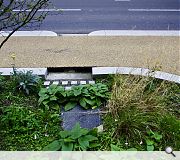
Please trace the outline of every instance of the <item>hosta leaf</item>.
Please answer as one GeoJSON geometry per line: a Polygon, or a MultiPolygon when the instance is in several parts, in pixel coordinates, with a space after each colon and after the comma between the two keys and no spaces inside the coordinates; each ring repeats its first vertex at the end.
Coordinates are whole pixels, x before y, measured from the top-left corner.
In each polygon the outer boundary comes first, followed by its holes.
{"type": "Polygon", "coordinates": [[[58,140],[56,140],[54,141],[45,147],[44,146],[43,151],[56,151],[60,150],[61,146],[61,145],[58,140]]]}
{"type": "Polygon", "coordinates": [[[90,135],[97,136],[98,130],[98,128],[94,128],[87,133],[90,135]]]}
{"type": "Polygon", "coordinates": [[[53,104],[52,108],[58,111],[60,107],[59,106],[57,103],[55,104],[53,104]]]}
{"type": "Polygon", "coordinates": [[[100,146],[100,144],[98,143],[93,142],[95,143],[93,143],[92,141],[89,145],[89,148],[94,148],[100,146]]]}
{"type": "Polygon", "coordinates": [[[86,135],[80,138],[86,141],[90,141],[88,142],[98,140],[98,138],[94,136],[90,135],[86,135]]]}
{"type": "Polygon", "coordinates": [[[60,133],[59,133],[61,137],[61,138],[65,138],[69,136],[70,134],[70,132],[66,130],[64,131],[60,131],[60,133]]]}
{"type": "Polygon", "coordinates": [[[154,146],[152,145],[147,145],[147,151],[154,151],[154,146]]]}
{"type": "Polygon", "coordinates": [[[81,98],[83,99],[80,99],[79,104],[80,102],[80,105],[84,108],[86,108],[86,103],[85,98],[81,98]]]}
{"type": "Polygon", "coordinates": [[[87,103],[92,106],[94,106],[96,102],[97,101],[93,99],[89,99],[85,98],[86,103],[87,103]]]}
{"type": "Polygon", "coordinates": [[[127,151],[137,151],[137,149],[135,148],[131,148],[127,149],[127,151]]]}
{"type": "Polygon", "coordinates": [[[75,139],[76,139],[82,136],[82,135],[86,135],[88,132],[88,130],[84,128],[80,128],[80,124],[78,123],[76,123],[76,124],[71,131],[71,135],[70,138],[75,139]]]}
{"type": "Polygon", "coordinates": [[[121,150],[118,146],[111,144],[111,151],[120,151],[121,150]]]}
{"type": "Polygon", "coordinates": [[[81,94],[81,90],[76,89],[75,91],[74,89],[74,96],[77,96],[81,94]]]}
{"type": "Polygon", "coordinates": [[[53,96],[50,98],[50,101],[56,101],[57,99],[57,97],[53,96]]]}
{"type": "Polygon", "coordinates": [[[60,150],[65,151],[73,151],[73,143],[69,142],[70,143],[64,143],[66,142],[62,143],[62,149],[60,150]]]}
{"type": "Polygon", "coordinates": [[[64,109],[65,107],[65,111],[67,111],[73,109],[77,104],[77,102],[69,102],[65,105],[64,109]]]}
{"type": "Polygon", "coordinates": [[[64,141],[65,143],[70,142],[74,142],[76,141],[70,138],[65,138],[64,141]]]}
{"type": "Polygon", "coordinates": [[[87,150],[87,149],[89,146],[89,140],[88,142],[85,138],[84,140],[84,137],[80,137],[78,140],[79,143],[81,148],[82,148],[83,151],[87,150]]]}

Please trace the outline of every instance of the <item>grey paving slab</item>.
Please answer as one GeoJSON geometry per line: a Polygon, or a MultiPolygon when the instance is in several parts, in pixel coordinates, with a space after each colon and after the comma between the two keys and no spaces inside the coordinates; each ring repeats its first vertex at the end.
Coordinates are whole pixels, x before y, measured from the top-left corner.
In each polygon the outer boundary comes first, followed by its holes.
{"type": "Polygon", "coordinates": [[[62,127],[66,130],[71,130],[76,123],[79,122],[81,127],[91,129],[100,125],[101,125],[101,118],[99,113],[99,109],[97,109],[91,110],[93,109],[85,110],[81,108],[83,107],[77,106],[75,108],[67,112],[63,111],[61,115],[63,120],[62,127]]]}

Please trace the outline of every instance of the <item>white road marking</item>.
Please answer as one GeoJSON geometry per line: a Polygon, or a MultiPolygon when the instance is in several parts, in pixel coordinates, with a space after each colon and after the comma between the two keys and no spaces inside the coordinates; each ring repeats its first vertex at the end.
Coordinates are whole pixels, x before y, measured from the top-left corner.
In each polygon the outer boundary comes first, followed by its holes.
{"type": "Polygon", "coordinates": [[[113,0],[116,2],[130,2],[132,0],[113,0]]]}
{"type": "MultiPolygon", "coordinates": [[[[54,12],[67,11],[82,11],[82,9],[39,9],[38,12],[54,12]]],[[[22,10],[14,9],[13,12],[17,12],[24,11],[22,10]]],[[[29,12],[32,10],[23,10],[25,11],[29,12]]]]}
{"type": "Polygon", "coordinates": [[[128,11],[132,11],[143,12],[179,12],[180,10],[180,9],[128,9],[128,11]]]}

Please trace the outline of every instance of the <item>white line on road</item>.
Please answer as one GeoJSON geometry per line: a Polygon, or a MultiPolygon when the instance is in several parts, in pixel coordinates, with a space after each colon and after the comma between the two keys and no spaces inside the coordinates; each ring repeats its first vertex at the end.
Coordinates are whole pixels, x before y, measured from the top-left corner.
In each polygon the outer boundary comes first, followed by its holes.
{"type": "Polygon", "coordinates": [[[179,12],[180,10],[180,9],[128,9],[128,11],[132,11],[143,12],[179,12]]]}
{"type": "MultiPolygon", "coordinates": [[[[66,11],[82,11],[82,9],[39,9],[38,12],[60,12],[63,11],[61,12],[66,11]]],[[[32,10],[22,10],[14,9],[13,12],[17,12],[24,11],[30,12],[32,10]]]]}
{"type": "Polygon", "coordinates": [[[116,2],[130,2],[132,0],[113,0],[116,2]]]}

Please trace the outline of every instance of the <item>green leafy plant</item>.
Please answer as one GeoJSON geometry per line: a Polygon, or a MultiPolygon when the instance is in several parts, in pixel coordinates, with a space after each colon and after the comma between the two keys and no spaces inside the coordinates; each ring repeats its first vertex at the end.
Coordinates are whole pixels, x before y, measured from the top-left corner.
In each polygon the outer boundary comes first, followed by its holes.
{"type": "Polygon", "coordinates": [[[15,82],[16,88],[17,90],[21,90],[22,91],[26,94],[29,95],[30,93],[30,91],[36,91],[37,87],[36,87],[38,84],[40,80],[40,77],[38,75],[34,75],[33,72],[34,71],[29,70],[31,71],[16,71],[16,74],[13,74],[13,78],[15,82]]]}
{"type": "Polygon", "coordinates": [[[119,146],[111,144],[111,151],[137,151],[137,149],[136,148],[132,148],[126,149],[122,148],[122,146],[119,146]]]}
{"type": "Polygon", "coordinates": [[[60,132],[60,139],[54,141],[45,147],[44,148],[43,150],[46,151],[57,151],[59,150],[64,151],[68,151],[81,150],[85,151],[91,148],[98,146],[98,144],[96,141],[99,139],[95,136],[97,136],[97,130],[95,129],[90,131],[84,128],[81,128],[79,124],[80,123],[76,123],[72,130],[68,131],[69,130],[61,131],[60,132]]]}
{"type": "Polygon", "coordinates": [[[47,108],[49,108],[49,106],[55,106],[57,107],[63,105],[66,112],[67,111],[73,109],[75,106],[79,104],[80,105],[85,109],[93,108],[91,109],[93,109],[98,107],[109,98],[109,92],[107,86],[100,83],[91,85],[90,84],[86,85],[73,86],[71,90],[64,90],[64,88],[62,86],[52,85],[48,88],[42,88],[39,93],[40,98],[39,99],[39,103],[40,105],[44,105],[47,108]]]}
{"type": "MultiPolygon", "coordinates": [[[[147,151],[154,151],[156,147],[157,149],[158,145],[160,142],[162,138],[162,135],[157,132],[153,132],[150,128],[147,132],[148,136],[146,139],[147,149],[147,151]]],[[[158,149],[161,150],[161,148],[158,149]]]]}

